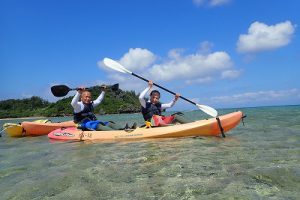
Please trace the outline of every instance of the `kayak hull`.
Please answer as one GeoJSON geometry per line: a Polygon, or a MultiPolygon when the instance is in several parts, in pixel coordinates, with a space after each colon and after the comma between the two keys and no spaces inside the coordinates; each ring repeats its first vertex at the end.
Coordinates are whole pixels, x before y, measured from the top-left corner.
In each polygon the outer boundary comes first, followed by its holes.
{"type": "Polygon", "coordinates": [[[27,121],[23,122],[22,121],[21,125],[23,129],[24,133],[22,134],[25,136],[35,136],[46,135],[52,131],[60,128],[71,127],[76,127],[76,125],[73,121],[69,121],[56,123],[48,123],[30,122],[25,122],[27,121]]]}
{"type": "Polygon", "coordinates": [[[21,125],[22,124],[10,123],[7,123],[3,124],[3,131],[4,129],[8,136],[9,135],[11,137],[19,137],[23,136],[23,129],[21,125]]]}
{"type": "MultiPolygon", "coordinates": [[[[169,126],[148,128],[137,128],[133,130],[124,130],[102,131],[84,131],[74,128],[63,128],[55,130],[49,133],[48,136],[50,139],[63,140],[107,140],[130,139],[153,138],[167,138],[178,137],[201,136],[217,136],[221,134],[221,129],[216,118],[210,118],[212,119],[201,120],[189,123],[169,126]]],[[[237,126],[241,120],[243,115],[241,111],[230,113],[219,117],[221,124],[224,133],[227,132],[237,126]]]]}

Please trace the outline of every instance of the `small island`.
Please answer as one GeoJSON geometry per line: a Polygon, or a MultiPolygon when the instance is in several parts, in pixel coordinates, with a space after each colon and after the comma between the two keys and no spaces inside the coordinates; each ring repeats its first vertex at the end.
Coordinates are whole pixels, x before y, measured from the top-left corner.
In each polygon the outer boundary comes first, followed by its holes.
{"type": "MultiPolygon", "coordinates": [[[[0,119],[9,118],[32,117],[56,117],[69,116],[73,115],[73,110],[70,104],[73,96],[68,97],[60,99],[56,102],[50,102],[40,97],[36,96],[32,96],[31,98],[19,99],[11,99],[0,101],[0,119]]],[[[116,91],[112,91],[111,89],[107,89],[104,99],[100,105],[95,108],[95,114],[110,114],[131,113],[135,113],[140,112],[140,104],[138,99],[138,95],[133,91],[124,91],[120,89],[116,91]]],[[[99,96],[99,86],[94,86],[89,88],[89,90],[92,94],[92,98],[95,99],[99,96]]]]}

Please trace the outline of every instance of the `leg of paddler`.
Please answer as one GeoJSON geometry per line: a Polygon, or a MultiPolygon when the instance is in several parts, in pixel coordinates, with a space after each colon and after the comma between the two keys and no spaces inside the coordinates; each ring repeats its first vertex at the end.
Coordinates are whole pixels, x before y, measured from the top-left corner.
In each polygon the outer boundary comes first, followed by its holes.
{"type": "Polygon", "coordinates": [[[125,126],[122,126],[113,122],[110,121],[106,126],[107,126],[114,130],[124,130],[125,128],[125,126]]]}
{"type": "Polygon", "coordinates": [[[174,120],[175,124],[177,122],[182,124],[192,122],[188,120],[182,115],[175,114],[174,117],[175,117],[174,120]]]}
{"type": "Polygon", "coordinates": [[[112,127],[106,126],[104,125],[100,123],[100,124],[97,125],[97,129],[95,130],[100,131],[111,131],[115,129],[110,128],[112,127]]]}

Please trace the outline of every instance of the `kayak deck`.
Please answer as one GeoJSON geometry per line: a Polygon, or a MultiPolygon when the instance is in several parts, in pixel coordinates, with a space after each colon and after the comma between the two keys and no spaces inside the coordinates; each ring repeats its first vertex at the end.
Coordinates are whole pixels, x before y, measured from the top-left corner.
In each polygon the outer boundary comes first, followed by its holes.
{"type": "MultiPolygon", "coordinates": [[[[143,127],[143,128],[138,127],[138,128],[131,130],[124,130],[102,131],[84,131],[74,128],[64,128],[55,130],[49,133],[48,136],[50,139],[63,140],[107,140],[130,139],[153,138],[167,138],[178,137],[201,136],[217,136],[221,134],[221,129],[216,118],[209,118],[211,119],[200,120],[193,122],[184,124],[180,124],[171,126],[158,127],[148,128],[143,127]]],[[[219,117],[221,124],[224,133],[227,132],[237,126],[241,120],[243,115],[241,111],[230,113],[219,117]]]]}

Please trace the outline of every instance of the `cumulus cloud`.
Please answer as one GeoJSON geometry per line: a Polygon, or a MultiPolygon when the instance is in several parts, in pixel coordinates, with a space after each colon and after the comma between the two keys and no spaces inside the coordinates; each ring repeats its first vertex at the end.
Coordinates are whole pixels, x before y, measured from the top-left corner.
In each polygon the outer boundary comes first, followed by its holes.
{"type": "MultiPolygon", "coordinates": [[[[118,61],[118,62],[131,71],[141,71],[150,66],[157,58],[152,52],[146,49],[138,48],[130,48],[128,52],[123,55],[118,61]]],[[[100,61],[98,61],[97,64],[100,68],[102,68],[106,70],[108,69],[104,64],[102,60],[100,61]]]]}
{"type": "Polygon", "coordinates": [[[195,84],[201,84],[205,83],[210,82],[213,80],[212,77],[207,76],[209,77],[195,79],[191,80],[187,80],[184,82],[188,85],[195,84]]]}
{"type": "MultiPolygon", "coordinates": [[[[148,73],[154,77],[158,79],[167,80],[178,79],[205,78],[209,76],[216,75],[222,72],[222,71],[230,69],[233,65],[230,57],[226,52],[219,51],[221,52],[214,52],[210,54],[206,55],[200,54],[199,53],[187,55],[186,56],[182,55],[178,52],[176,53],[176,57],[170,57],[160,64],[155,64],[150,68],[148,73]]],[[[175,54],[173,49],[172,51],[172,55],[175,54]]]]}
{"type": "Polygon", "coordinates": [[[207,5],[212,7],[219,6],[229,3],[232,0],[193,0],[193,3],[197,6],[203,6],[207,5]]]}
{"type": "Polygon", "coordinates": [[[213,97],[212,100],[214,103],[235,104],[251,104],[267,102],[278,102],[293,99],[296,101],[300,101],[300,90],[296,88],[292,88],[294,89],[284,90],[276,90],[278,91],[271,90],[267,91],[249,92],[225,96],[213,97]]]}
{"type": "Polygon", "coordinates": [[[137,80],[136,78],[132,76],[128,76],[128,74],[124,75],[120,73],[113,73],[115,74],[110,74],[108,77],[109,80],[112,80],[116,82],[114,83],[119,83],[119,86],[121,89],[131,91],[131,90],[140,92],[141,88],[143,88],[145,87],[145,83],[141,81],[135,81],[137,80]]]}
{"type": "Polygon", "coordinates": [[[136,48],[131,48],[128,50],[130,51],[123,55],[124,56],[120,59],[120,63],[130,70],[142,70],[152,64],[156,60],[156,56],[150,51],[146,49],[136,48]]]}
{"type": "Polygon", "coordinates": [[[248,30],[248,33],[240,35],[237,44],[237,50],[242,53],[252,53],[276,49],[284,46],[290,43],[292,37],[295,30],[295,26],[289,20],[284,22],[269,26],[263,23],[259,22],[255,22],[251,24],[248,30]]]}
{"type": "MultiPolygon", "coordinates": [[[[148,79],[155,81],[170,81],[175,80],[179,82],[181,81],[187,85],[191,85],[197,83],[207,83],[215,80],[216,79],[231,79],[236,78],[241,74],[233,68],[233,63],[229,55],[225,52],[221,51],[211,52],[212,43],[206,42],[200,46],[200,50],[195,53],[185,55],[184,49],[171,49],[168,53],[168,57],[156,59],[160,57],[146,49],[136,48],[132,48],[118,60],[120,63],[128,69],[148,79]]],[[[128,74],[116,73],[114,72],[109,75],[109,79],[118,82],[123,85],[127,85],[135,89],[135,82],[131,83],[126,83],[128,80],[128,74]]],[[[103,61],[98,62],[99,67],[103,67],[103,61]]]]}
{"type": "Polygon", "coordinates": [[[241,72],[237,70],[226,70],[222,72],[221,77],[223,79],[234,79],[238,77],[239,77],[241,72]]]}
{"type": "Polygon", "coordinates": [[[198,52],[201,54],[207,54],[211,53],[212,49],[214,45],[214,44],[208,41],[205,41],[200,44],[200,48],[198,52]]]}
{"type": "Polygon", "coordinates": [[[171,59],[175,59],[175,60],[180,58],[182,53],[184,53],[184,49],[183,49],[177,48],[179,49],[173,49],[168,52],[168,57],[171,59]]]}

